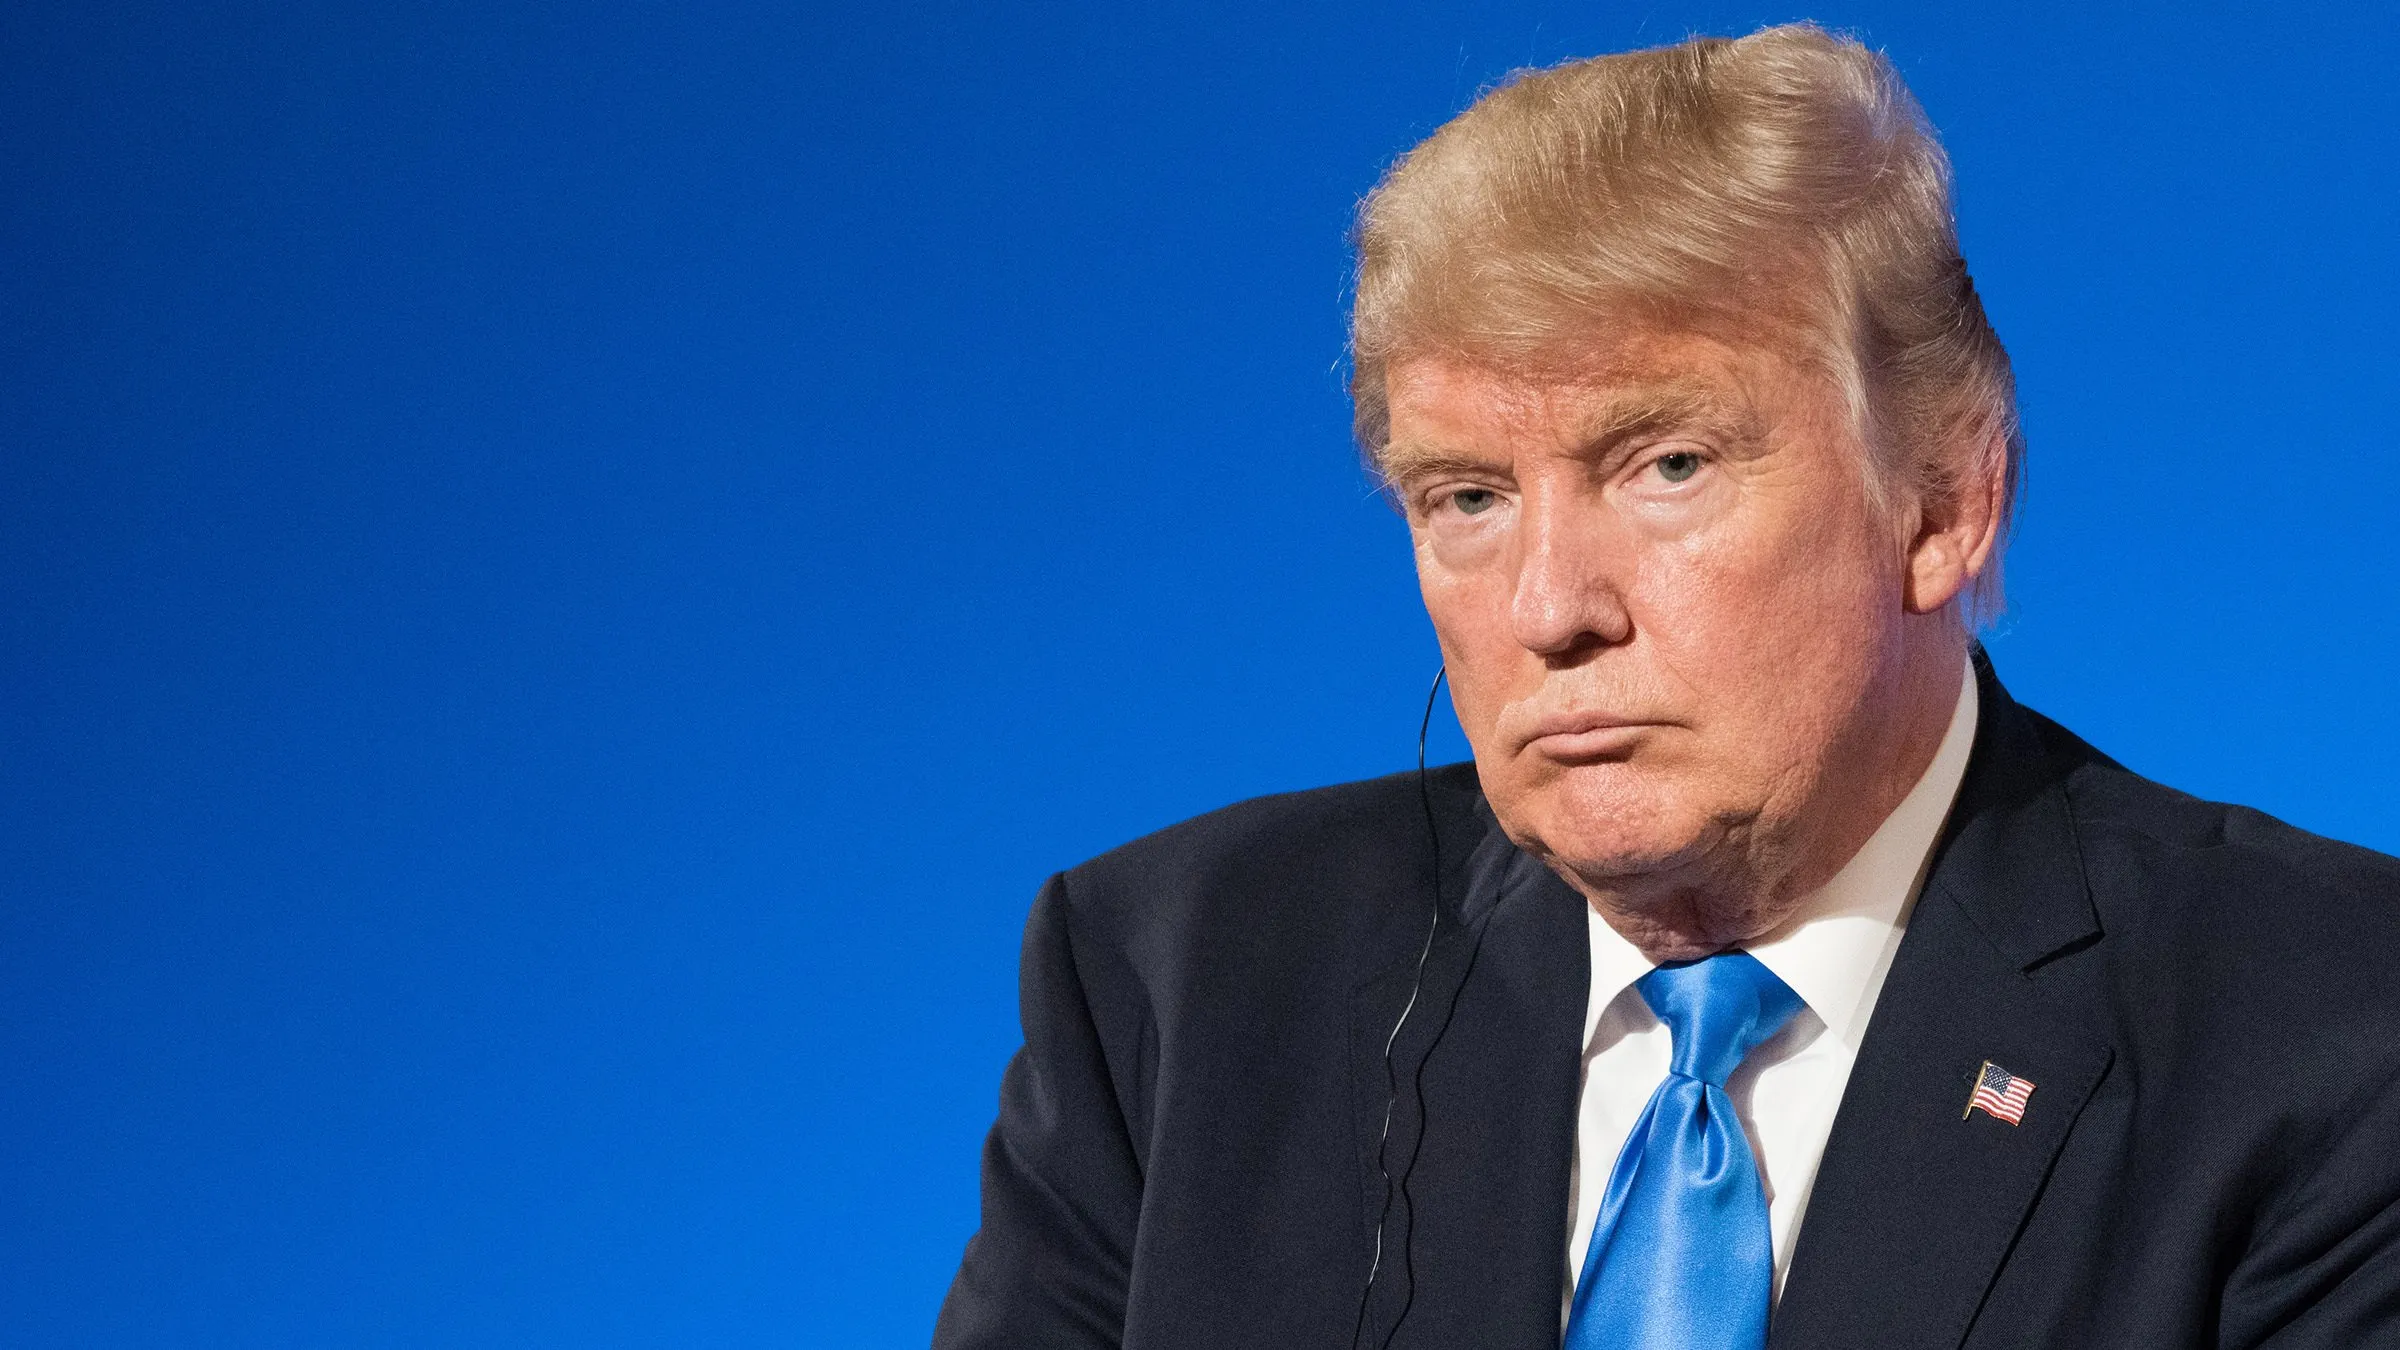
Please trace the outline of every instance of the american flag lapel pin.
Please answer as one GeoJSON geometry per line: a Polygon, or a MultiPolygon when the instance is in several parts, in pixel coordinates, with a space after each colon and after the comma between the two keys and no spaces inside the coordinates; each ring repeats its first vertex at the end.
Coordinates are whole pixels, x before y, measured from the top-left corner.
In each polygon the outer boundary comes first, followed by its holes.
{"type": "Polygon", "coordinates": [[[2014,1126],[2021,1123],[2028,1100],[2036,1085],[1986,1060],[1982,1065],[1974,1088],[1961,1118],[1965,1121],[1978,1107],[1990,1115],[2014,1126]]]}

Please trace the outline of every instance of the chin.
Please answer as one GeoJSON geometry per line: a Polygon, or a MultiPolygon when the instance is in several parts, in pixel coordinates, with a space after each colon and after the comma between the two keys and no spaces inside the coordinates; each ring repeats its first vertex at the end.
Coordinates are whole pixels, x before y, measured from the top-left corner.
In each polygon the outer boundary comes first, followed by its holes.
{"type": "Polygon", "coordinates": [[[1723,814],[1698,806],[1699,796],[1658,775],[1613,763],[1562,767],[1529,785],[1486,784],[1487,797],[1509,838],[1536,856],[1591,880],[1637,877],[1687,865],[1706,852],[1722,832],[1723,814]]]}

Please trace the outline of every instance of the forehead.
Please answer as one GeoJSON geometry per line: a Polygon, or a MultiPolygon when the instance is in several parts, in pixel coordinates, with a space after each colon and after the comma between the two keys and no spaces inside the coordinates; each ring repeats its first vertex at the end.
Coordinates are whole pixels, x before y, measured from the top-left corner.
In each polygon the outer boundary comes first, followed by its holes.
{"type": "Polygon", "coordinates": [[[1758,433],[1768,422],[1792,416],[1805,374],[1765,345],[1733,343],[1690,331],[1643,331],[1582,349],[1573,362],[1553,362],[1531,369],[1435,355],[1395,360],[1385,371],[1391,435],[1382,459],[1385,470],[1397,478],[1428,457],[1447,459],[1469,449],[1537,445],[1573,452],[1636,432],[1700,424],[1725,433],[1758,433]]]}

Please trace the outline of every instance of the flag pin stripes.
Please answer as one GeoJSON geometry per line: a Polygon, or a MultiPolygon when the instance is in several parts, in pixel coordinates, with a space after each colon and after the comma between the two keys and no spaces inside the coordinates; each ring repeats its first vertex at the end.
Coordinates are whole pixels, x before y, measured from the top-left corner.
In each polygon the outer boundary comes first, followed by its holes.
{"type": "Polygon", "coordinates": [[[1976,1084],[1961,1118],[1966,1120],[1978,1107],[1991,1116],[2013,1125],[2020,1125],[2029,1097],[2037,1085],[1986,1060],[1982,1065],[1976,1084]]]}

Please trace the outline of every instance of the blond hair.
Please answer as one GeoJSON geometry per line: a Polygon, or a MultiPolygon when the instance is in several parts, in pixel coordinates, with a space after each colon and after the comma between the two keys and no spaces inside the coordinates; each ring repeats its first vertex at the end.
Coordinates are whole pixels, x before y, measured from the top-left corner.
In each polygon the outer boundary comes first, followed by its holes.
{"type": "MultiPolygon", "coordinates": [[[[1351,340],[1356,436],[1378,470],[1390,434],[1385,375],[1394,362],[1429,355],[1531,376],[1570,374],[1608,322],[1737,323],[1785,336],[1840,383],[1869,456],[1868,488],[1886,508],[1902,495],[1933,502],[1997,469],[2004,472],[2003,538],[2021,470],[2022,442],[2008,357],[1988,322],[1957,245],[1948,159],[1916,100],[1886,57],[1813,25],[1797,24],[1584,60],[1511,76],[1398,161],[1360,207],[1354,238],[1358,262],[1351,340]]],[[[1997,549],[1964,609],[1970,623],[1999,609],[1997,549]]]]}

